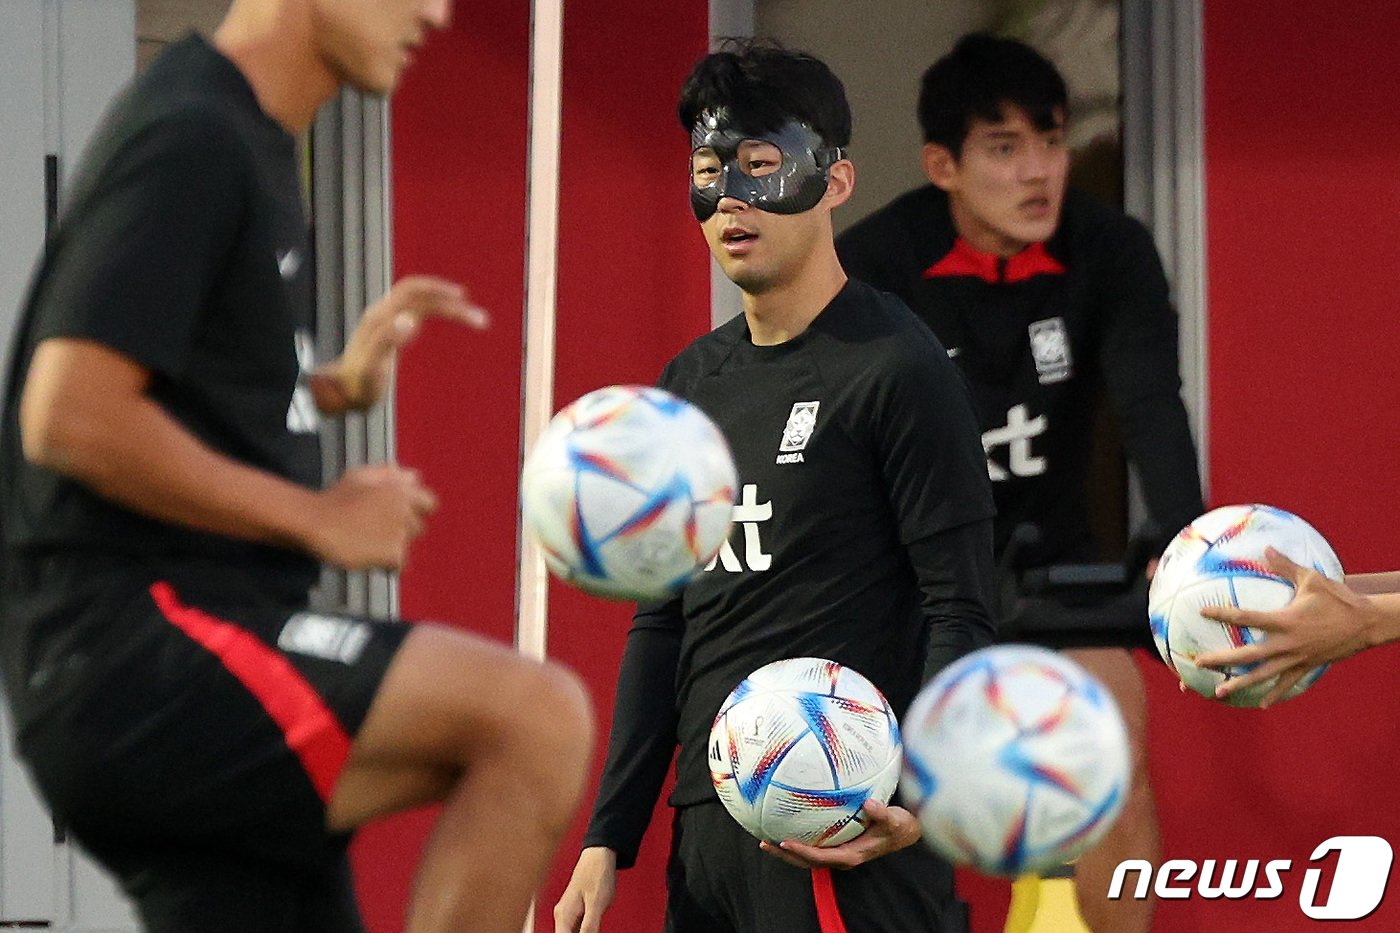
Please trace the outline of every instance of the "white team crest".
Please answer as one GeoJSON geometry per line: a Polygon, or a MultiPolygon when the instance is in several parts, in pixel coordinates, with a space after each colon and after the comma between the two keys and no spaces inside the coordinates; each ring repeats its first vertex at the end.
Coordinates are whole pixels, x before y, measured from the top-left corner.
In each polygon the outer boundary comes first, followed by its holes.
{"type": "MultiPolygon", "coordinates": [[[[795,402],[785,425],[779,450],[782,453],[793,453],[801,451],[805,448],[814,431],[820,401],[795,402]]],[[[779,462],[800,462],[802,458],[798,456],[790,458],[779,457],[779,462]]]]}
{"type": "Polygon", "coordinates": [[[1041,385],[1062,381],[1072,376],[1072,361],[1068,334],[1063,318],[1055,317],[1029,324],[1029,338],[1033,356],[1041,385]]]}

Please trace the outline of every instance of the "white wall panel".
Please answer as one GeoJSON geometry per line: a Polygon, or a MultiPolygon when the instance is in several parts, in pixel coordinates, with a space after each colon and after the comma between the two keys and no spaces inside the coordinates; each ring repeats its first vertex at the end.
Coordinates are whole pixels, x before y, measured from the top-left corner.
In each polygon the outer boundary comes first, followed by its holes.
{"type": "MultiPolygon", "coordinates": [[[[0,161],[0,297],[0,339],[7,354],[25,292],[44,241],[47,212],[46,157],[56,157],[59,174],[58,194],[115,92],[133,75],[135,58],[135,0],[0,0],[0,161]]],[[[14,737],[8,717],[0,713],[0,925],[46,922],[71,933],[125,933],[136,930],[135,919],[109,879],[71,845],[55,842],[54,827],[13,753],[14,737]]]]}

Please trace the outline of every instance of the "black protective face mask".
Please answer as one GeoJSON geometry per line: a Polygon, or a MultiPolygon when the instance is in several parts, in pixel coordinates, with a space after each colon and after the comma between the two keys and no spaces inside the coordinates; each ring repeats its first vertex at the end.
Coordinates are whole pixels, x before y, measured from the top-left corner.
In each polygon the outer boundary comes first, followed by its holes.
{"type": "Polygon", "coordinates": [[[826,190],[830,166],[846,156],[842,147],[825,147],[813,128],[791,119],[775,132],[763,134],[746,133],[731,124],[725,113],[704,113],[692,131],[692,160],[696,151],[706,149],[712,150],[720,163],[720,177],[702,187],[695,184],[693,170],[690,195],[692,208],[697,219],[703,222],[715,213],[721,197],[732,197],[758,209],[777,214],[795,214],[807,211],[818,203],[826,190]],[[765,142],[776,147],[782,154],[782,163],[776,170],[764,175],[748,174],[738,158],[740,144],[749,140],[765,142]]]}

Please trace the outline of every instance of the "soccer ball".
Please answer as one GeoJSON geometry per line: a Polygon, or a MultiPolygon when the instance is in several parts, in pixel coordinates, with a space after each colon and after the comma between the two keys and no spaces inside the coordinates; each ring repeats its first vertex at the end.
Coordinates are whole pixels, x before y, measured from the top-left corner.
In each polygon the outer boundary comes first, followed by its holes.
{"type": "Polygon", "coordinates": [[[770,663],[753,672],[728,695],[715,718],[709,741],[709,765],[716,792],[730,814],[753,836],[773,842],[793,840],[817,846],[834,846],[854,838],[865,830],[864,804],[872,798],[887,804],[897,784],[901,758],[900,730],[892,709],[880,691],[862,675],[833,661],[816,658],[795,658],[770,663]]]}
{"type": "MultiPolygon", "coordinates": [[[[1257,504],[1225,506],[1208,512],[1183,529],[1165,549],[1149,591],[1149,621],[1158,651],[1184,684],[1204,696],[1213,697],[1216,685],[1249,670],[1248,665],[1221,672],[1196,666],[1195,659],[1206,652],[1251,644],[1268,637],[1261,630],[1231,626],[1202,617],[1198,611],[1205,606],[1232,606],[1265,611],[1281,608],[1293,600],[1293,584],[1271,573],[1264,564],[1264,550],[1270,545],[1295,562],[1339,581],[1344,576],[1341,564],[1327,541],[1302,518],[1281,509],[1257,504]]],[[[1232,693],[1224,702],[1234,706],[1257,707],[1276,681],[1272,679],[1232,693]]],[[[1291,699],[1307,689],[1325,671],[1325,665],[1310,672],[1284,696],[1291,699]]]]}
{"type": "Polygon", "coordinates": [[[1132,774],[1126,727],[1114,702],[1104,687],[1079,665],[1048,649],[1023,645],[1001,645],[974,652],[946,668],[917,695],[904,720],[906,746],[900,796],[920,820],[926,843],[952,862],[972,866],[989,874],[1009,876],[1043,871],[1074,859],[1101,838],[1121,813],[1132,774]]]}
{"type": "Polygon", "coordinates": [[[601,597],[646,601],[672,596],[717,553],[728,534],[737,483],[735,466],[724,436],[708,417],[691,404],[658,388],[620,385],[602,388],[582,396],[554,416],[524,462],[521,484],[524,524],[541,548],[548,568],[560,579],[601,597]]]}

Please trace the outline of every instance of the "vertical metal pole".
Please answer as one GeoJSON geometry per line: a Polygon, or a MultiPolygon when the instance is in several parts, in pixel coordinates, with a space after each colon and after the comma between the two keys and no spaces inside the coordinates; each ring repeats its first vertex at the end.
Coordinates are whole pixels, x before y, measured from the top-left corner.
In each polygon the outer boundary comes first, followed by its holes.
{"type": "MultiPolygon", "coordinates": [[[[524,348],[522,395],[522,458],[530,452],[553,413],[558,246],[559,173],[561,140],[563,0],[533,0],[530,66],[524,348]]],[[[541,552],[524,530],[523,521],[518,521],[519,562],[517,580],[517,620],[515,638],[517,649],[528,657],[543,659],[547,652],[548,618],[548,575],[541,552]]],[[[524,929],[532,932],[535,926],[533,902],[524,929]]]]}
{"type": "MultiPolygon", "coordinates": [[[[527,217],[524,366],[522,420],[522,449],[527,455],[552,415],[554,386],[558,213],[561,122],[562,0],[535,0],[532,7],[527,217]]],[[[536,659],[545,657],[547,634],[547,573],[541,553],[521,528],[516,643],[521,652],[536,659]]]]}
{"type": "Polygon", "coordinates": [[[1202,479],[1208,487],[1208,401],[1204,152],[1202,0],[1123,0],[1122,33],[1123,48],[1125,203],[1128,211],[1149,226],[1163,258],[1179,317],[1183,396],[1195,435],[1202,479]]]}
{"type": "MultiPolygon", "coordinates": [[[[387,102],[345,89],[319,113],[311,134],[311,206],[316,272],[318,359],[329,359],[339,352],[369,303],[386,293],[391,281],[390,188],[387,102]]],[[[382,403],[370,411],[323,423],[324,481],[333,483],[347,468],[392,460],[395,452],[393,386],[382,403]]],[[[382,618],[397,615],[397,577],[383,572],[348,572],[329,568],[323,572],[319,596],[322,603],[382,618]]]]}

